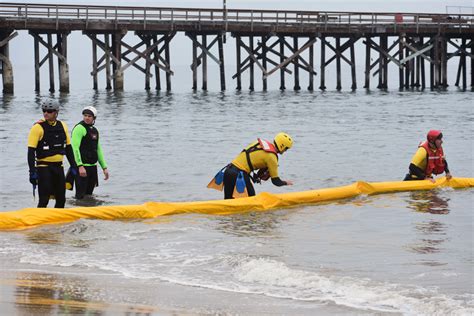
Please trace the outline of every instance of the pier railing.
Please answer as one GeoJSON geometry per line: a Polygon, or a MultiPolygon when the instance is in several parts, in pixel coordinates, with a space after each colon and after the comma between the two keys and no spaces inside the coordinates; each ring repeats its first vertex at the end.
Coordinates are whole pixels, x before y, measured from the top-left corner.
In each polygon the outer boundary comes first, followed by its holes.
{"type": "Polygon", "coordinates": [[[195,8],[149,7],[115,6],[83,5],[63,5],[20,3],[0,3],[0,18],[18,19],[23,20],[43,18],[60,20],[64,19],[75,20],[86,22],[92,20],[103,20],[116,23],[133,21],[145,23],[164,22],[197,22],[240,23],[302,24],[317,24],[374,25],[400,23],[417,25],[422,24],[445,24],[450,25],[457,24],[461,27],[472,27],[474,19],[474,14],[432,14],[428,13],[358,12],[316,11],[277,10],[219,9],[195,8]]]}
{"type": "Polygon", "coordinates": [[[461,83],[464,91],[467,86],[468,61],[470,58],[471,87],[474,87],[474,58],[472,41],[474,32],[474,11],[459,9],[457,13],[356,12],[293,10],[259,10],[215,8],[189,8],[12,3],[2,2],[0,6],[0,73],[3,79],[4,92],[13,93],[13,70],[9,55],[9,41],[18,35],[18,30],[27,30],[34,39],[35,79],[35,90],[40,92],[40,68],[47,60],[49,65],[50,92],[54,92],[54,57],[58,60],[60,91],[69,92],[69,82],[67,52],[68,35],[73,31],[82,31],[92,42],[92,72],[94,89],[98,89],[97,73],[104,70],[106,80],[106,89],[112,89],[111,80],[115,90],[123,90],[123,72],[131,66],[145,74],[145,89],[150,90],[150,80],[153,70],[157,90],[161,89],[160,73],[166,74],[166,89],[171,91],[171,76],[173,72],[171,65],[170,43],[179,31],[192,41],[192,62],[193,90],[197,90],[198,66],[202,69],[202,89],[207,91],[207,59],[215,61],[219,67],[221,90],[225,90],[224,43],[229,32],[235,40],[237,72],[231,78],[236,79],[238,91],[242,88],[242,73],[248,71],[250,82],[249,89],[254,90],[255,65],[262,71],[262,89],[267,90],[267,76],[280,72],[280,89],[285,90],[285,74],[294,74],[294,90],[300,90],[299,70],[309,73],[308,90],[314,90],[315,64],[315,45],[318,40],[320,62],[319,69],[320,89],[326,89],[325,80],[326,67],[333,61],[336,65],[336,89],[341,90],[341,61],[351,67],[351,89],[357,89],[355,45],[358,41],[365,45],[365,88],[370,88],[370,75],[378,75],[378,89],[388,88],[388,63],[397,65],[400,90],[415,87],[426,88],[425,62],[429,62],[430,88],[447,87],[448,59],[459,57],[456,85],[461,83]],[[394,40],[389,46],[389,36],[394,40]],[[131,37],[124,37],[134,31],[131,37]]]}

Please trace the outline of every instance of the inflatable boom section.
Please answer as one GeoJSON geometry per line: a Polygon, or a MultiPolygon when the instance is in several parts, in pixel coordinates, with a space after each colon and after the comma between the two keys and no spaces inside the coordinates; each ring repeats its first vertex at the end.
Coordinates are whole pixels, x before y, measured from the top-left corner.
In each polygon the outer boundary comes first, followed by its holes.
{"type": "Polygon", "coordinates": [[[0,212],[0,230],[15,230],[24,229],[46,224],[54,224],[71,222],[82,218],[89,219],[117,220],[134,219],[146,219],[169,215],[189,213],[195,213],[215,215],[224,215],[254,211],[264,211],[277,208],[282,208],[300,205],[351,198],[362,194],[367,195],[404,191],[430,190],[439,187],[466,188],[474,187],[474,178],[453,178],[448,180],[444,177],[437,179],[434,184],[427,180],[418,181],[374,182],[370,183],[361,181],[345,186],[299,192],[272,194],[264,192],[252,197],[243,198],[239,199],[168,203],[164,202],[148,202],[141,205],[82,207],[64,209],[48,208],[27,208],[16,211],[6,212],[0,212]]]}

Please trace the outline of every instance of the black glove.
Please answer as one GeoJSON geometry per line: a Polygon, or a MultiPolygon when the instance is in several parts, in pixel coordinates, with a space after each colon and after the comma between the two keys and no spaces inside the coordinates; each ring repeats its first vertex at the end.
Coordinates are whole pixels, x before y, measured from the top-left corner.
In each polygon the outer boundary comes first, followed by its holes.
{"type": "Polygon", "coordinates": [[[29,176],[29,182],[33,185],[37,185],[38,179],[38,175],[36,171],[30,171],[29,176]]]}

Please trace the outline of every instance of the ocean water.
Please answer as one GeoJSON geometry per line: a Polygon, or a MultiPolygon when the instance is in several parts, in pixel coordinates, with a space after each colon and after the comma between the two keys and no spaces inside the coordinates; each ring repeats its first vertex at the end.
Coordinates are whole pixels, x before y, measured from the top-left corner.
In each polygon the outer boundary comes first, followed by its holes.
{"type": "MultiPolygon", "coordinates": [[[[8,314],[36,315],[97,313],[104,315],[147,313],[151,315],[186,314],[258,315],[262,314],[309,315],[471,315],[474,311],[473,274],[473,189],[443,189],[424,192],[409,192],[359,197],[342,201],[256,213],[236,214],[231,216],[183,215],[144,220],[126,221],[80,220],[69,224],[45,226],[18,232],[0,232],[1,291],[0,308],[8,314]]],[[[211,177],[257,137],[269,139],[283,130],[294,138],[294,147],[280,158],[280,176],[294,181],[294,186],[277,188],[269,183],[255,186],[257,192],[291,192],[345,185],[357,181],[394,181],[403,179],[413,154],[429,129],[441,129],[444,135],[444,148],[452,174],[459,177],[474,177],[474,116],[472,93],[452,90],[442,92],[434,91],[278,92],[206,92],[148,93],[143,91],[107,92],[77,91],[58,98],[61,104],[60,118],[71,128],[81,119],[81,109],[87,105],[95,105],[100,113],[96,123],[111,176],[108,181],[101,180],[94,197],[76,202],[71,191],[67,192],[67,206],[140,204],[147,201],[185,201],[221,199],[223,193],[205,188],[211,177]]],[[[25,93],[12,96],[3,96],[0,111],[0,212],[34,206],[26,159],[28,132],[34,122],[41,118],[40,101],[49,96],[25,93]]]]}

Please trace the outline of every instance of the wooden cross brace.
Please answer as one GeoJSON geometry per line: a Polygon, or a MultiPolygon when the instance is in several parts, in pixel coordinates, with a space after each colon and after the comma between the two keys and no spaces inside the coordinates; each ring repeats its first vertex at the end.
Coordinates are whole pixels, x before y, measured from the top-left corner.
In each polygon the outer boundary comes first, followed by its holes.
{"type": "Polygon", "coordinates": [[[326,61],[324,66],[327,66],[339,56],[351,66],[352,66],[352,62],[347,59],[343,54],[345,50],[349,48],[352,45],[359,40],[360,37],[352,37],[347,40],[341,47],[340,45],[339,51],[323,38],[324,44],[330,48],[330,49],[336,54],[326,61]]]}
{"type": "MultiPolygon", "coordinates": [[[[239,67],[240,71],[239,71],[231,77],[234,79],[240,74],[250,67],[253,62],[253,61],[250,56],[240,63],[239,67]]],[[[281,42],[282,38],[278,38],[274,43],[269,46],[266,47],[266,50],[278,56],[282,55],[281,54],[273,49],[275,46],[281,42]]],[[[261,49],[263,50],[263,44],[262,42],[258,42],[257,46],[254,50],[254,53],[257,57],[257,59],[262,59],[263,61],[263,52],[261,53],[258,51],[261,49]]],[[[275,66],[279,66],[279,63],[276,62],[265,56],[265,60],[269,63],[275,66]]],[[[286,73],[291,74],[293,72],[285,67],[283,69],[286,73]]],[[[267,37],[265,41],[266,42],[270,37],[267,37]]],[[[284,59],[285,58],[287,57],[283,55],[284,59]]]]}
{"type": "MultiPolygon", "coordinates": [[[[29,34],[33,36],[36,39],[44,46],[48,49],[48,51],[57,56],[61,63],[67,63],[67,58],[57,51],[58,45],[58,43],[57,42],[54,46],[48,45],[50,44],[45,41],[44,41],[42,37],[36,33],[32,32],[29,32],[29,34]]],[[[41,61],[40,66],[44,63],[47,58],[47,56],[41,61]]]]}
{"type": "Polygon", "coordinates": [[[210,44],[205,47],[198,41],[197,36],[196,34],[186,33],[186,37],[187,35],[194,43],[197,47],[201,48],[202,52],[197,56],[196,61],[191,64],[190,67],[192,70],[200,66],[201,62],[202,59],[204,54],[208,56],[213,60],[219,65],[221,65],[221,61],[210,52],[211,49],[218,40],[220,35],[221,36],[223,35],[219,34],[214,38],[210,44]]]}

